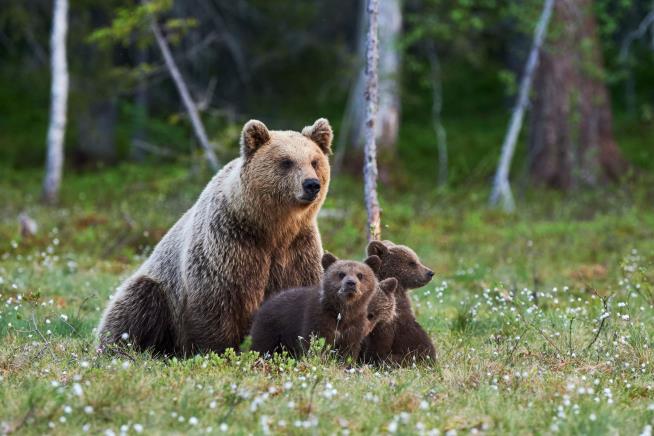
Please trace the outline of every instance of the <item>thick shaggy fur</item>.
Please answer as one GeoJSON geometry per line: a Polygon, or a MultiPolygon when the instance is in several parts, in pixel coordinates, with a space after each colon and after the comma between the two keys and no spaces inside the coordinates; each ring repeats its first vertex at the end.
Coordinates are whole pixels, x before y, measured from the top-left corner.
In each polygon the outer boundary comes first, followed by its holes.
{"type": "Polygon", "coordinates": [[[325,273],[320,286],[287,290],[265,302],[255,317],[251,332],[253,350],[266,354],[287,350],[295,356],[306,353],[311,336],[325,338],[326,344],[331,345],[344,358],[357,359],[367,323],[368,305],[376,291],[392,293],[397,283],[394,279],[378,284],[375,274],[381,263],[377,256],[370,256],[364,263],[352,261],[340,261],[327,252],[322,259],[325,273]]]}
{"type": "Polygon", "coordinates": [[[185,355],[207,351],[221,352],[230,347],[238,348],[248,330],[253,315],[265,299],[286,288],[312,285],[320,281],[322,249],[316,217],[328,191],[330,172],[328,159],[333,133],[327,120],[321,118],[300,133],[291,131],[269,131],[263,123],[253,120],[245,124],[241,138],[241,156],[227,164],[209,183],[196,202],[167,233],[141,267],[123,283],[105,311],[98,329],[101,349],[107,345],[122,342],[125,332],[134,347],[140,350],[149,349],[156,353],[185,355]],[[319,191],[307,192],[306,181],[319,185],[319,191]]]}
{"type": "Polygon", "coordinates": [[[399,364],[407,364],[414,360],[435,359],[435,348],[429,336],[419,324],[415,318],[407,291],[424,286],[433,278],[433,272],[421,263],[415,252],[408,247],[400,245],[396,245],[389,241],[372,241],[368,247],[368,255],[376,255],[382,259],[382,265],[378,274],[379,280],[394,276],[398,281],[398,289],[396,295],[396,306],[397,316],[393,321],[378,323],[365,340],[362,355],[364,361],[380,362],[384,361],[399,364]]]}

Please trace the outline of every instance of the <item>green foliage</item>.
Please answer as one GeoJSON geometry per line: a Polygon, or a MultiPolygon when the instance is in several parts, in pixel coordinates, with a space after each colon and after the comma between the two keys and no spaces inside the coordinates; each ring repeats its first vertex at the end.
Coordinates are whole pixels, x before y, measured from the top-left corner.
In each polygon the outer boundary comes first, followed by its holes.
{"type": "MultiPolygon", "coordinates": [[[[121,7],[117,9],[114,18],[109,26],[95,30],[88,37],[88,42],[109,45],[119,42],[125,45],[129,44],[135,31],[149,28],[149,22],[158,15],[169,10],[172,6],[172,0],[154,0],[130,7],[121,7]]],[[[182,20],[173,20],[179,25],[182,20]]]]}

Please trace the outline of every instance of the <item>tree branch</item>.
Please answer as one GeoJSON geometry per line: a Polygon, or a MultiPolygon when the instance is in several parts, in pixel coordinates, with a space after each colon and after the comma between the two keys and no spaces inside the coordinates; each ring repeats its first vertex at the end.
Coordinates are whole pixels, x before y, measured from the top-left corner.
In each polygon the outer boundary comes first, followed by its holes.
{"type": "Polygon", "coordinates": [[[535,30],[533,42],[521,83],[518,97],[502,147],[502,151],[494,181],[490,201],[490,206],[495,206],[501,197],[505,211],[513,211],[515,207],[509,181],[509,173],[511,161],[514,153],[518,136],[521,129],[525,110],[528,103],[533,77],[538,63],[540,50],[545,36],[555,0],[545,0],[542,12],[535,30]]]}
{"type": "Polygon", "coordinates": [[[168,70],[177,88],[184,105],[188,113],[195,134],[201,147],[203,148],[206,158],[211,168],[215,171],[219,170],[220,164],[207,137],[206,133],[198,112],[197,107],[190,94],[187,86],[175,62],[167,42],[160,30],[155,18],[152,18],[150,27],[155,37],[158,46],[163,56],[168,70]]]}

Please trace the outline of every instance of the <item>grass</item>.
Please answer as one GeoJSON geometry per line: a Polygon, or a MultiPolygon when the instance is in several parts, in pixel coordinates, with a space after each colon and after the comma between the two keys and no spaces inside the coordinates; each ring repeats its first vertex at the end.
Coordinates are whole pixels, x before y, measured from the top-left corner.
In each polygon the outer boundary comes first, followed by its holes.
{"type": "MultiPolygon", "coordinates": [[[[637,434],[646,430],[654,421],[653,337],[654,333],[654,192],[651,178],[595,192],[566,194],[530,190],[521,198],[517,215],[507,215],[485,207],[487,191],[476,185],[452,192],[415,188],[409,193],[382,187],[384,237],[412,246],[437,273],[436,281],[413,293],[416,315],[436,343],[438,358],[433,364],[408,368],[342,367],[318,349],[299,361],[281,356],[266,362],[251,354],[205,355],[186,360],[158,361],[140,353],[111,357],[95,353],[93,330],[112,290],[138,265],[175,220],[193,203],[206,181],[206,175],[189,172],[184,166],[123,166],[98,172],[67,175],[60,208],[38,206],[40,171],[9,171],[0,184],[0,415],[0,432],[69,434],[87,431],[94,433],[196,433],[225,431],[236,434],[285,433],[486,433],[637,434]],[[25,209],[39,224],[39,232],[32,238],[20,237],[16,216],[25,209]]],[[[320,223],[325,248],[342,257],[363,257],[365,216],[358,182],[347,177],[334,180],[320,223]]]]}

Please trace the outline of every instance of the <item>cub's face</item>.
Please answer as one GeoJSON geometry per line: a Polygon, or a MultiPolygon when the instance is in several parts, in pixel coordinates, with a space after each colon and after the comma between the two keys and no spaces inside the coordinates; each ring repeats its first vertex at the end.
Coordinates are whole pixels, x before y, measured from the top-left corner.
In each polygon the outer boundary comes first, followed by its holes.
{"type": "Polygon", "coordinates": [[[380,282],[377,290],[374,294],[368,306],[367,320],[371,323],[370,329],[372,328],[378,323],[388,323],[395,319],[396,315],[396,298],[395,294],[397,287],[397,280],[394,278],[389,278],[380,282]]]}
{"type": "Polygon", "coordinates": [[[330,169],[328,157],[331,151],[333,132],[327,120],[319,119],[311,126],[305,127],[301,133],[292,131],[270,131],[260,121],[250,121],[244,127],[241,140],[241,154],[244,161],[242,179],[255,198],[270,202],[276,206],[281,205],[292,208],[303,208],[322,204],[327,193],[330,177],[330,169]]]}
{"type": "Polygon", "coordinates": [[[323,257],[323,266],[325,270],[323,280],[323,298],[335,299],[343,304],[347,306],[354,305],[361,302],[367,303],[372,296],[378,289],[378,283],[373,269],[379,268],[380,260],[375,256],[370,257],[363,262],[339,260],[329,253],[325,253],[323,257]]]}
{"type": "Polygon", "coordinates": [[[433,271],[421,263],[420,260],[414,251],[408,247],[401,245],[396,245],[389,241],[372,241],[368,246],[368,255],[378,255],[382,262],[379,274],[379,278],[384,279],[390,277],[396,278],[400,284],[406,289],[414,289],[424,286],[430,282],[434,275],[433,271]]]}

